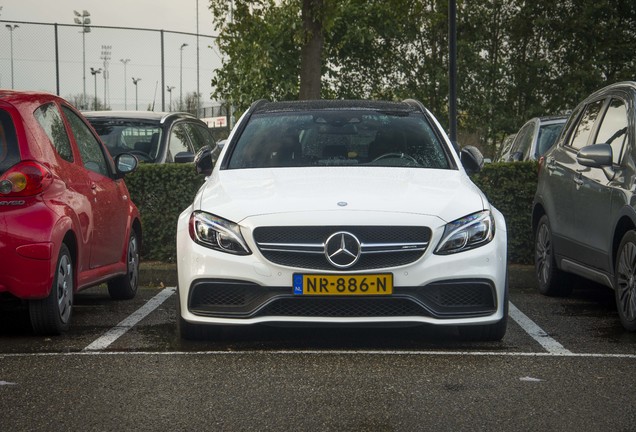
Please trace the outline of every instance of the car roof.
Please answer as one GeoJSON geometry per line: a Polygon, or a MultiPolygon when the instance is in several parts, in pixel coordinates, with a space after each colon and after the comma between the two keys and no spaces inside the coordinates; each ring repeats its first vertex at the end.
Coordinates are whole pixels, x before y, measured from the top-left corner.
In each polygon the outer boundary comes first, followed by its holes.
{"type": "Polygon", "coordinates": [[[170,119],[173,120],[179,118],[197,119],[194,115],[186,112],[165,112],[143,111],[123,111],[83,111],[82,113],[86,118],[93,119],[103,118],[106,119],[126,119],[143,120],[156,121],[160,123],[163,123],[170,119]]]}
{"type": "Polygon", "coordinates": [[[405,102],[367,100],[303,100],[301,101],[284,101],[276,102],[260,101],[255,103],[254,109],[254,113],[297,111],[334,110],[352,109],[361,110],[409,112],[418,111],[412,104],[405,102]]]}

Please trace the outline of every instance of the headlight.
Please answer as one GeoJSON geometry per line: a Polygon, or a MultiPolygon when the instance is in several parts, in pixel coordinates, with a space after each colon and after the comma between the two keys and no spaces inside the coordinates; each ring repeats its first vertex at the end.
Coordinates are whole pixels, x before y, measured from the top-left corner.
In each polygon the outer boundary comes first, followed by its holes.
{"type": "Polygon", "coordinates": [[[494,218],[490,212],[486,210],[465,217],[449,223],[446,225],[442,239],[434,253],[443,255],[455,253],[479,247],[484,245],[491,241],[494,236],[495,230],[494,218]]]}
{"type": "Polygon", "coordinates": [[[251,253],[240,232],[239,225],[229,221],[204,212],[197,211],[192,213],[189,224],[189,232],[191,237],[196,243],[209,248],[220,251],[238,255],[247,255],[251,253]]]}

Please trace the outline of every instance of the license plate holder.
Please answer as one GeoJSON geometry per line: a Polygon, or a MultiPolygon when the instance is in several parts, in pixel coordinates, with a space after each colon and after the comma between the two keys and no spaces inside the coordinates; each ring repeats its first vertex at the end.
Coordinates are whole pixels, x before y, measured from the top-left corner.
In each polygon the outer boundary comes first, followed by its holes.
{"type": "Polygon", "coordinates": [[[393,294],[393,273],[365,274],[305,274],[297,273],[293,275],[293,294],[298,295],[325,296],[359,296],[380,295],[384,296],[393,294]]]}

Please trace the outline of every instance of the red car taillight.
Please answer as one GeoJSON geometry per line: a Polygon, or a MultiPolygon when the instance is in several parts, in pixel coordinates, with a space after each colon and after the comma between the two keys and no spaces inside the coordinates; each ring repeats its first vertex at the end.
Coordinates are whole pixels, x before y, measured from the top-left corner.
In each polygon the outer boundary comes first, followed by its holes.
{"type": "Polygon", "coordinates": [[[45,166],[33,161],[24,161],[15,165],[5,172],[0,178],[0,197],[20,197],[37,195],[46,189],[52,183],[53,179],[51,172],[45,166]]]}

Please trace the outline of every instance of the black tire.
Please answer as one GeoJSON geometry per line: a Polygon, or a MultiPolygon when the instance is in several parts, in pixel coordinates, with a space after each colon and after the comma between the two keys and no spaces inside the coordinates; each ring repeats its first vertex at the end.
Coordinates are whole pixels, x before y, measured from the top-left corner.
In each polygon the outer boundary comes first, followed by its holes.
{"type": "Polygon", "coordinates": [[[622,324],[625,329],[632,332],[636,330],[636,232],[632,230],[627,232],[623,237],[619,246],[615,266],[615,274],[614,278],[615,286],[615,296],[618,313],[622,324]]]}
{"type": "Polygon", "coordinates": [[[108,289],[110,297],[115,300],[128,300],[135,297],[138,289],[139,279],[139,247],[135,231],[131,229],[129,240],[126,251],[127,273],[124,275],[116,277],[108,281],[108,289]]]}
{"type": "Polygon", "coordinates": [[[210,325],[202,325],[189,323],[182,317],[181,312],[180,296],[177,289],[177,327],[180,337],[183,339],[196,341],[207,340],[220,337],[222,330],[222,326],[210,325]]]}
{"type": "Polygon", "coordinates": [[[554,253],[552,233],[548,219],[545,214],[539,221],[535,236],[535,270],[538,282],[538,288],[541,293],[548,296],[566,296],[572,293],[573,286],[572,281],[568,274],[559,269],[556,264],[554,253]]]}
{"type": "Polygon", "coordinates": [[[68,330],[72,315],[72,311],[74,290],[73,261],[68,247],[63,243],[59,252],[55,273],[50,293],[46,298],[38,300],[30,300],[28,306],[31,323],[34,333],[40,335],[58,335],[68,330]]]}

